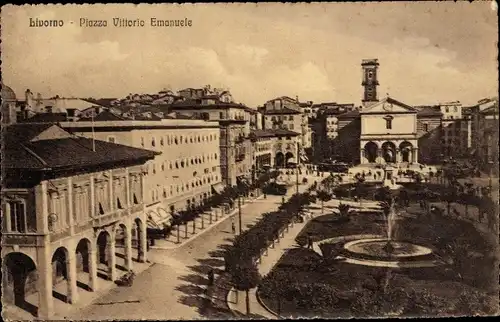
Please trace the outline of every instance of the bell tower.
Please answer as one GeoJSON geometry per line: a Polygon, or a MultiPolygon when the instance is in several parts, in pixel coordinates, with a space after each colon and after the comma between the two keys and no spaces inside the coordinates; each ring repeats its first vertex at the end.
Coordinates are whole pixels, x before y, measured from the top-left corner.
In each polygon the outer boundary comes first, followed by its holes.
{"type": "Polygon", "coordinates": [[[377,59],[363,59],[361,64],[363,73],[362,78],[362,86],[364,87],[364,91],[362,103],[364,108],[373,104],[374,103],[378,102],[377,87],[379,84],[377,77],[377,72],[379,64],[377,59]]]}

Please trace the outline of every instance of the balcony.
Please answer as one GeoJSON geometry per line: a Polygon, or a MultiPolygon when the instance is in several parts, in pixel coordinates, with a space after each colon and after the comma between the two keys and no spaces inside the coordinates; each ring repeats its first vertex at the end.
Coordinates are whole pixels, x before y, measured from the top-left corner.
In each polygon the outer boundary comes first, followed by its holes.
{"type": "Polygon", "coordinates": [[[7,232],[3,232],[1,242],[2,246],[11,246],[16,245],[21,246],[28,246],[35,247],[44,245],[43,234],[33,233],[29,233],[7,232]]]}
{"type": "Polygon", "coordinates": [[[100,215],[94,218],[93,217],[92,226],[95,227],[100,227],[108,225],[113,223],[127,216],[128,216],[128,210],[126,209],[120,209],[112,212],[107,213],[103,215],[100,215]]]}
{"type": "Polygon", "coordinates": [[[245,158],[245,154],[241,153],[239,154],[237,154],[235,158],[236,163],[237,162],[240,162],[244,160],[245,158]]]}

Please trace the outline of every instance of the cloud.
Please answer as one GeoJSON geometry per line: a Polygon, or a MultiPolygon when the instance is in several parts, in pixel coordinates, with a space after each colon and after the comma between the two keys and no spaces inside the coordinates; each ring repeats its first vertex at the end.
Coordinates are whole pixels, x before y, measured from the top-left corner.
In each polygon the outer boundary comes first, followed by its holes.
{"type": "Polygon", "coordinates": [[[380,58],[380,93],[389,92],[393,96],[410,104],[425,104],[443,100],[460,100],[471,103],[497,92],[497,63],[494,45],[499,25],[492,23],[490,6],[454,4],[343,4],[337,3],[300,5],[270,4],[147,6],[117,5],[73,7],[67,6],[42,6],[2,7],[2,56],[4,81],[20,95],[28,88],[46,95],[121,97],[131,92],[156,92],[169,84],[175,89],[207,85],[229,87],[236,99],[251,106],[257,106],[276,96],[298,96],[302,100],[350,102],[360,104],[362,92],[360,61],[365,58],[380,58]],[[185,29],[153,28],[83,28],[66,23],[64,28],[28,28],[28,18],[78,20],[80,16],[97,19],[119,17],[148,19],[152,16],[159,18],[186,17],[193,20],[193,27],[185,29]]]}

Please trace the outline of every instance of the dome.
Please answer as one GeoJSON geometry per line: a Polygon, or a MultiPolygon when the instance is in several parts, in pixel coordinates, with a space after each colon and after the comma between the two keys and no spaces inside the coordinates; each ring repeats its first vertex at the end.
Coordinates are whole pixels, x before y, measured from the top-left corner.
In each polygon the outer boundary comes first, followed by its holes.
{"type": "Polygon", "coordinates": [[[3,101],[14,101],[16,100],[16,96],[14,92],[10,87],[5,85],[2,82],[1,93],[1,97],[3,101]]]}

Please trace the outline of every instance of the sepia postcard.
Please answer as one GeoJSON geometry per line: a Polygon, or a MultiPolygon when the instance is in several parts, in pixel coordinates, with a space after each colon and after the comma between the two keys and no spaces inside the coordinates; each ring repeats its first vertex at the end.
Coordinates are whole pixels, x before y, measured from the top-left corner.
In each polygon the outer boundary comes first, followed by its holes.
{"type": "Polygon", "coordinates": [[[293,3],[76,4],[4,5],[1,9],[1,207],[2,317],[6,321],[37,320],[97,321],[108,320],[190,320],[495,316],[499,314],[499,186],[498,9],[497,1],[459,1],[369,2],[293,3]]]}

